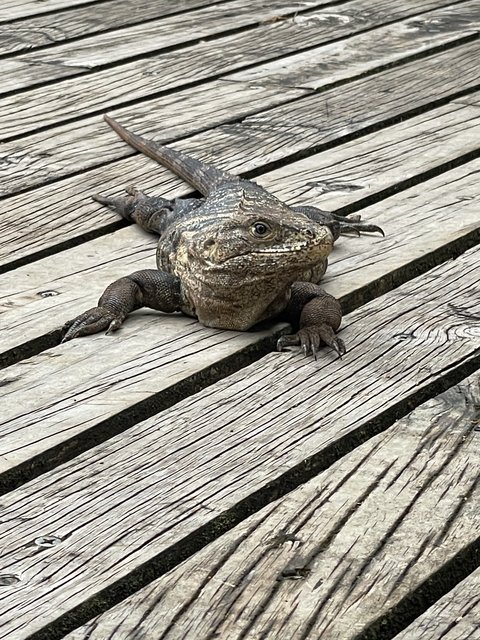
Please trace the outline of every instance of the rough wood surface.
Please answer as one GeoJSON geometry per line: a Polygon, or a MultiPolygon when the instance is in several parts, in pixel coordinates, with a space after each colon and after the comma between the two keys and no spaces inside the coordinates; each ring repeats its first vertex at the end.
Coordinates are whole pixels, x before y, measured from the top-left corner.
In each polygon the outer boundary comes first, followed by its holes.
{"type": "MultiPolygon", "coordinates": [[[[479,435],[473,428],[479,419],[474,408],[480,402],[479,373],[424,404],[386,431],[367,442],[306,484],[265,508],[141,591],[67,636],[65,640],[128,640],[136,637],[166,640],[221,638],[236,640],[240,638],[350,640],[367,629],[376,619],[387,614],[426,579],[434,580],[427,597],[440,580],[431,577],[478,534],[480,516],[474,502],[480,495],[475,488],[476,465],[480,464],[479,435]]],[[[479,595],[480,571],[475,572],[394,640],[474,640],[480,621],[479,595]]],[[[388,620],[380,637],[390,637],[388,620]]],[[[394,624],[401,624],[401,615],[392,615],[394,624]]]]}
{"type": "MultiPolygon", "coordinates": [[[[215,3],[190,12],[102,33],[52,47],[19,55],[2,61],[2,92],[33,86],[41,82],[79,74],[95,68],[193,41],[268,20],[277,19],[280,15],[294,13],[296,9],[306,9],[313,4],[308,0],[271,0],[254,4],[249,0],[232,0],[228,2],[215,3]]],[[[325,4],[329,0],[314,0],[313,7],[325,4]]]]}
{"type": "Polygon", "coordinates": [[[9,21],[27,16],[39,14],[58,9],[86,4],[92,0],[44,0],[40,2],[37,0],[3,0],[0,9],[0,22],[9,21]]]}
{"type": "MultiPolygon", "coordinates": [[[[149,134],[158,129],[159,122],[168,121],[169,125],[162,128],[161,139],[164,141],[222,123],[238,119],[301,95],[302,89],[296,89],[284,83],[281,89],[275,81],[275,71],[267,63],[268,72],[256,70],[263,81],[256,85],[231,82],[234,78],[241,81],[237,74],[230,76],[228,81],[218,80],[162,97],[145,101],[114,111],[113,115],[127,126],[142,124],[143,133],[149,134]]],[[[33,186],[131,154],[131,150],[115,138],[97,115],[2,144],[3,162],[0,166],[0,195],[10,194],[33,186]]],[[[325,52],[321,53],[322,67],[320,84],[331,84],[337,72],[353,77],[424,48],[427,40],[433,46],[446,37],[451,38],[460,29],[464,29],[464,20],[449,21],[445,30],[435,31],[416,28],[408,32],[408,48],[404,31],[408,21],[396,23],[393,27],[400,33],[400,39],[396,47],[389,34],[388,46],[377,47],[382,38],[381,29],[368,32],[364,35],[373,45],[359,59],[354,37],[337,44],[319,47],[316,51],[332,46],[336,49],[329,62],[325,52]]],[[[475,19],[469,14],[477,12],[480,20],[480,7],[477,2],[473,10],[468,2],[459,6],[457,12],[465,11],[470,29],[475,19]]],[[[292,56],[281,67],[292,72],[298,58],[292,56]]],[[[308,60],[315,58],[314,51],[308,51],[308,60]]],[[[318,70],[318,58],[313,67],[318,70]]]]}
{"type": "MultiPolygon", "coordinates": [[[[418,618],[401,633],[395,636],[394,640],[476,640],[480,629],[480,569],[477,569],[418,618]]],[[[472,415],[472,422],[478,426],[478,415],[472,415]]],[[[477,397],[476,404],[479,405],[477,397]]]]}
{"type": "Polygon", "coordinates": [[[284,59],[276,60],[258,67],[232,74],[229,78],[241,81],[262,82],[274,82],[283,85],[317,89],[328,83],[347,79],[381,64],[389,64],[395,61],[440,45],[455,41],[461,35],[477,33],[480,28],[480,6],[476,0],[466,2],[442,8],[387,26],[309,51],[291,55],[284,59]]]}
{"type": "MultiPolygon", "coordinates": [[[[203,154],[208,150],[213,161],[236,172],[258,167],[267,162],[278,160],[289,154],[334,141],[387,119],[400,117],[431,102],[480,84],[480,70],[476,62],[480,52],[480,43],[475,42],[421,61],[416,61],[314,96],[304,98],[292,104],[271,109],[267,113],[246,118],[242,123],[224,126],[191,139],[184,147],[194,153],[203,154]],[[237,155],[251,143],[255,151],[248,147],[246,165],[237,155]]],[[[92,201],[88,195],[96,192],[117,193],[127,184],[138,184],[164,194],[185,195],[189,191],[178,181],[174,182],[154,163],[138,155],[76,176],[11,197],[1,203],[0,231],[0,264],[9,263],[105,226],[118,219],[115,215],[92,201]]],[[[152,135],[160,135],[163,123],[158,112],[155,117],[158,126],[152,135]]],[[[142,120],[133,124],[143,130],[142,120]]],[[[113,144],[115,140],[110,133],[109,141],[113,144]]]]}
{"type": "MultiPolygon", "coordinates": [[[[288,203],[317,205],[327,209],[335,209],[367,200],[421,174],[451,162],[477,149],[480,136],[480,111],[472,107],[448,105],[351,142],[288,165],[259,177],[257,181],[288,203]]],[[[38,261],[34,267],[27,265],[2,276],[0,284],[0,353],[45,334],[97,300],[105,287],[120,276],[142,268],[155,268],[155,237],[131,227],[38,261]],[[92,283],[88,291],[85,286],[87,281],[92,283]]],[[[477,162],[440,177],[432,183],[432,193],[427,189],[427,197],[417,198],[426,189],[422,184],[405,194],[394,197],[385,213],[383,204],[362,214],[370,221],[384,224],[388,240],[368,238],[342,240],[332,255],[326,281],[335,294],[338,287],[345,295],[388,272],[381,270],[387,251],[394,262],[401,258],[406,266],[425,250],[424,238],[428,237],[430,250],[470,233],[478,218],[475,197],[477,162]],[[444,198],[458,195],[450,208],[441,210],[431,221],[431,211],[441,199],[436,190],[440,189],[444,198]],[[399,216],[397,208],[406,209],[399,216]]],[[[262,158],[265,151],[255,138],[238,135],[236,144],[229,140],[236,153],[227,166],[237,170],[262,158]]],[[[202,156],[209,147],[208,137],[201,136],[197,141],[199,147],[203,144],[202,156]]],[[[214,151],[225,157],[228,151],[217,144],[214,151]]],[[[170,178],[164,171],[165,188],[171,187],[170,178]]],[[[3,242],[10,241],[7,229],[3,242]]],[[[269,139],[270,145],[275,141],[272,134],[269,139]]],[[[280,138],[279,147],[286,149],[280,138]]]]}
{"type": "MultiPolygon", "coordinates": [[[[0,637],[23,639],[153,558],[186,540],[191,546],[196,531],[256,492],[275,491],[275,484],[284,481],[283,473],[313,473],[335,452],[337,458],[356,443],[358,436],[374,435],[377,422],[419,398],[447,375],[473,367],[480,345],[478,279],[479,247],[394,290],[350,315],[342,334],[349,345],[349,355],[342,362],[323,352],[318,361],[295,354],[271,354],[251,366],[146,421],[35,480],[2,497],[2,565],[12,579],[1,591],[0,637]],[[40,550],[34,540],[49,534],[58,542],[40,550]]],[[[440,467],[451,463],[452,495],[461,492],[460,530],[451,532],[459,550],[478,536],[470,524],[478,509],[464,499],[472,485],[471,468],[476,479],[478,463],[456,467],[457,459],[447,455],[440,467]],[[466,486],[455,478],[466,478],[466,486]]],[[[457,438],[453,452],[478,456],[478,446],[468,447],[468,440],[457,438]]],[[[388,565],[366,563],[363,574],[379,579],[388,565]]],[[[415,481],[406,486],[400,481],[394,492],[415,490],[415,481]]],[[[452,500],[442,480],[441,491],[452,513],[452,500]]],[[[437,536],[440,528],[429,503],[429,512],[437,536]]],[[[418,474],[429,459],[420,452],[418,474]]],[[[450,538],[450,526],[443,526],[442,537],[450,538]]]]}
{"type": "MultiPolygon", "coordinates": [[[[108,0],[73,8],[71,2],[65,11],[58,11],[53,15],[43,15],[17,20],[14,25],[6,23],[0,26],[0,54],[10,54],[21,51],[34,49],[40,46],[47,46],[62,41],[124,26],[128,26],[175,13],[179,13],[210,4],[212,0],[184,0],[173,2],[169,0],[134,0],[108,0]]],[[[185,24],[184,19],[178,18],[179,22],[185,24]]]]}
{"type": "MultiPolygon", "coordinates": [[[[28,188],[120,158],[134,154],[133,150],[119,139],[99,116],[93,116],[2,144],[3,162],[0,166],[0,196],[28,188]]],[[[153,127],[157,132],[161,125],[161,138],[166,141],[223,123],[243,118],[250,114],[303,95],[305,90],[285,87],[281,89],[277,87],[235,83],[218,80],[198,86],[111,112],[112,116],[130,127],[140,121],[145,128],[142,133],[149,135],[153,127]]]]}
{"type": "Polygon", "coordinates": [[[415,13],[419,6],[418,1],[404,3],[393,7],[388,0],[376,0],[365,7],[365,0],[353,0],[336,8],[337,14],[328,9],[314,11],[302,16],[261,24],[257,28],[221,37],[212,41],[195,43],[184,48],[152,56],[79,77],[59,81],[53,94],[49,85],[0,98],[0,140],[38,129],[39,124],[48,126],[69,118],[77,118],[95,111],[105,110],[123,102],[141,98],[213,76],[223,74],[247,65],[278,57],[382,24],[415,13]]]}

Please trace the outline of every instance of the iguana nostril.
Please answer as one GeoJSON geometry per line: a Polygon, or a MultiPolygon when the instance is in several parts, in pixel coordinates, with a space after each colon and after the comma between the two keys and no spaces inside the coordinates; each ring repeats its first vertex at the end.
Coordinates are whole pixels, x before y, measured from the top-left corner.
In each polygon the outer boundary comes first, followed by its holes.
{"type": "Polygon", "coordinates": [[[315,234],[314,233],[312,230],[308,229],[305,230],[305,235],[308,237],[313,238],[315,234]]]}

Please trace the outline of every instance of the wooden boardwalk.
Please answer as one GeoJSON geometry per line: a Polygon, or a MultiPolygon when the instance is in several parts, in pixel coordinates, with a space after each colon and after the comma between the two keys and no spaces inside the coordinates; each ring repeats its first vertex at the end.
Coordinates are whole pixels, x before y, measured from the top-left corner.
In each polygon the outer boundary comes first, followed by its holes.
{"type": "Polygon", "coordinates": [[[480,638],[480,111],[480,3],[476,0],[180,0],[4,0],[0,7],[0,418],[0,639],[17,640],[475,640],[480,638]],[[256,180],[288,203],[312,204],[341,213],[361,212],[362,218],[385,229],[386,236],[345,237],[336,245],[324,283],[348,310],[341,334],[349,349],[342,362],[325,349],[316,361],[297,352],[273,352],[281,324],[246,334],[208,329],[189,318],[139,310],[114,336],[98,335],[59,345],[61,324],[95,303],[107,283],[134,270],[155,267],[155,238],[124,222],[89,198],[92,193],[119,194],[130,183],[170,198],[189,194],[189,187],[150,160],[133,152],[102,121],[106,111],[131,129],[256,180]]]}

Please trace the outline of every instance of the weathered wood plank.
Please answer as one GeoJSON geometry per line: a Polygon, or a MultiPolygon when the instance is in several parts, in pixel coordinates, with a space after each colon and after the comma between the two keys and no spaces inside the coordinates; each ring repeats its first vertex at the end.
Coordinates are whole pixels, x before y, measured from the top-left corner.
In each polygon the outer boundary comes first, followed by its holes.
{"type": "Polygon", "coordinates": [[[480,28],[480,7],[476,0],[439,9],[363,34],[356,35],[346,40],[330,44],[322,50],[318,49],[292,55],[283,60],[275,60],[260,67],[238,72],[230,75],[231,80],[258,82],[277,82],[277,84],[317,89],[329,82],[344,80],[372,68],[371,59],[389,64],[394,61],[421,52],[433,46],[455,41],[459,33],[477,33],[480,28]]]}
{"type": "MultiPolygon", "coordinates": [[[[2,144],[3,163],[0,167],[0,195],[10,194],[78,171],[97,166],[105,162],[132,154],[132,150],[113,137],[111,132],[96,115],[2,144]]],[[[258,85],[244,84],[229,81],[239,76],[235,73],[226,80],[218,80],[162,97],[145,101],[114,111],[114,116],[126,125],[138,126],[141,121],[143,133],[150,136],[158,129],[158,122],[168,114],[169,126],[162,129],[161,140],[166,140],[224,122],[240,118],[270,106],[291,100],[301,90],[285,85],[281,88],[271,80],[258,85]],[[237,112],[236,105],[241,105],[237,112]]],[[[337,44],[324,46],[335,48],[335,54],[325,68],[322,84],[330,84],[337,68],[348,69],[349,78],[409,54],[426,46],[434,46],[438,39],[455,37],[462,20],[453,21],[453,37],[451,30],[436,32],[415,28],[414,33],[409,35],[407,48],[404,31],[409,20],[391,26],[399,32],[398,47],[390,40],[387,48],[372,47],[372,55],[365,54],[359,63],[354,41],[357,36],[341,42],[343,50],[338,51],[337,44]],[[345,66],[339,63],[345,59],[345,66]]],[[[477,12],[480,26],[480,5],[475,2],[473,10],[468,2],[457,9],[471,27],[477,12]]],[[[363,34],[368,39],[376,44],[381,36],[380,29],[363,34]]],[[[295,64],[296,59],[293,55],[285,65],[295,64]]],[[[429,21],[439,12],[431,12],[429,21]]],[[[440,9],[440,17],[447,9],[440,9]]],[[[311,50],[308,56],[315,57],[311,50]]]]}
{"type": "MultiPolygon", "coordinates": [[[[382,419],[415,404],[447,375],[463,375],[474,366],[480,342],[477,320],[480,308],[477,271],[480,249],[476,248],[368,304],[348,317],[343,335],[350,347],[348,358],[340,362],[323,352],[317,362],[294,354],[273,354],[83,455],[2,498],[2,565],[11,578],[7,587],[2,588],[2,615],[0,637],[26,638],[108,587],[110,594],[102,593],[103,607],[123,586],[112,582],[125,578],[132,570],[153,561],[171,560],[200,540],[199,527],[220,525],[219,515],[233,517],[241,500],[247,509],[273,497],[280,484],[314,474],[331,460],[344,454],[362,436],[374,435],[382,419]],[[37,539],[47,534],[59,542],[39,550],[37,539]]],[[[470,471],[478,472],[478,445],[446,430],[445,437],[451,437],[454,457],[446,455],[427,475],[425,482],[430,487],[440,481],[440,492],[427,507],[437,541],[454,539],[457,551],[476,538],[477,530],[469,524],[478,516],[470,471]],[[459,531],[444,528],[440,535],[437,517],[443,496],[452,514],[452,503],[461,504],[459,531]],[[455,481],[451,495],[436,475],[446,465],[455,481]],[[472,456],[472,465],[466,467],[463,452],[472,456]],[[468,478],[467,488],[460,482],[462,476],[468,478]]],[[[362,558],[352,573],[379,580],[389,564],[366,564],[361,573],[362,558]]],[[[392,495],[415,489],[415,482],[405,486],[401,477],[392,495]]],[[[418,475],[429,460],[419,447],[419,466],[412,465],[418,475]]],[[[142,584],[129,575],[129,589],[142,584]]],[[[441,554],[444,550],[436,545],[431,553],[441,554]]],[[[414,576],[416,567],[403,566],[414,576]]],[[[405,501],[412,509],[416,498],[405,501]]],[[[366,526],[375,526],[374,514],[366,526]]],[[[394,481],[395,471],[383,486],[394,481]]],[[[354,539],[347,539],[345,552],[354,539]]],[[[92,616],[92,601],[87,608],[92,616]]]]}
{"type": "MultiPolygon", "coordinates": [[[[391,626],[401,624],[403,617],[391,613],[401,599],[408,596],[426,580],[431,580],[427,600],[441,581],[431,577],[478,534],[480,517],[475,507],[475,466],[480,463],[478,435],[472,428],[478,418],[474,408],[480,402],[479,373],[424,404],[384,432],[356,449],[308,483],[260,511],[174,569],[117,606],[68,635],[65,640],[119,640],[137,637],[171,639],[223,637],[233,640],[241,638],[313,638],[351,640],[379,618],[391,614],[379,637],[390,637],[391,626]],[[466,541],[461,534],[468,531],[466,541]]],[[[478,629],[480,572],[475,572],[394,640],[473,640],[478,629]]],[[[416,603],[410,602],[410,614],[416,603]]]]}
{"type": "Polygon", "coordinates": [[[0,9],[0,22],[8,21],[32,15],[40,14],[58,9],[62,9],[66,7],[77,6],[91,2],[91,0],[42,0],[42,3],[37,0],[3,0],[0,9]]]}
{"type": "MultiPolygon", "coordinates": [[[[259,336],[254,332],[239,334],[206,329],[186,318],[168,316],[160,318],[153,312],[138,313],[112,338],[99,335],[65,344],[7,368],[2,373],[3,404],[0,431],[0,470],[11,473],[17,465],[38,464],[50,448],[63,446],[66,440],[76,437],[85,438],[88,430],[98,428],[99,422],[121,424],[125,414],[131,413],[138,402],[150,403],[154,407],[167,403],[176,391],[175,385],[187,380],[228,356],[238,356],[240,351],[257,342],[259,336]],[[38,430],[39,420],[42,425],[41,435],[38,430]]],[[[383,225],[389,233],[386,239],[361,238],[345,241],[337,253],[337,261],[331,265],[330,278],[325,279],[325,287],[335,295],[355,297],[355,292],[362,291],[360,303],[365,300],[365,290],[373,290],[376,295],[412,276],[421,260],[431,265],[432,254],[479,228],[478,212],[474,199],[477,193],[479,160],[431,180],[401,193],[366,210],[368,218],[383,225]]],[[[3,315],[17,320],[2,330],[2,337],[15,329],[17,339],[24,322],[29,331],[44,332],[43,323],[60,323],[67,307],[69,315],[89,306],[95,297],[93,290],[86,294],[84,282],[95,267],[90,266],[70,294],[68,278],[61,295],[27,304],[24,313],[12,311],[3,315]],[[40,302],[42,309],[48,305],[49,311],[45,319],[36,309],[40,302]],[[35,320],[42,328],[35,328],[35,320]]],[[[107,268],[115,271],[115,253],[108,262],[107,268]]],[[[140,256],[146,253],[138,232],[140,256]]],[[[139,256],[132,251],[132,262],[139,256]]]]}
{"type": "Polygon", "coordinates": [[[258,64],[262,61],[282,56],[375,26],[410,15],[418,10],[418,2],[409,2],[394,6],[387,0],[375,0],[365,5],[365,0],[353,0],[336,8],[336,13],[326,10],[314,11],[300,17],[260,24],[256,29],[221,37],[213,41],[196,43],[185,48],[145,58],[94,73],[59,81],[53,94],[50,86],[40,87],[0,98],[0,140],[38,129],[39,123],[43,126],[51,125],[69,118],[75,118],[96,111],[105,110],[121,103],[126,99],[130,101],[175,88],[187,82],[191,83],[216,75],[223,74],[250,64],[258,64]]]}
{"type": "MultiPolygon", "coordinates": [[[[105,123],[100,116],[93,116],[25,137],[2,145],[3,162],[0,166],[0,196],[35,186],[116,159],[133,155],[133,150],[120,140],[105,123]]],[[[114,116],[126,124],[141,122],[147,135],[153,129],[157,131],[162,122],[162,139],[168,140],[237,119],[303,95],[305,90],[285,87],[281,90],[274,86],[257,86],[249,84],[240,84],[217,80],[199,86],[111,112],[114,116]]]]}
{"type": "MultiPolygon", "coordinates": [[[[474,42],[418,62],[413,62],[317,95],[305,98],[292,104],[271,109],[264,115],[250,116],[240,124],[220,127],[212,132],[207,132],[189,141],[187,149],[202,156],[209,148],[210,158],[221,166],[237,172],[259,167],[266,161],[278,160],[290,154],[333,141],[390,118],[404,117],[411,111],[478,85],[480,81],[480,68],[475,62],[480,55],[480,43],[474,42]],[[248,149],[245,158],[236,158],[241,149],[248,149]]],[[[99,191],[113,193],[127,184],[138,184],[165,194],[180,196],[189,192],[181,182],[174,182],[155,164],[137,156],[56,182],[55,187],[48,185],[9,198],[3,202],[0,220],[0,262],[4,265],[105,226],[116,220],[116,216],[90,200],[89,195],[99,191]]],[[[134,125],[143,129],[142,121],[134,125]]]]}
{"type": "MultiPolygon", "coordinates": [[[[223,3],[215,3],[184,14],[167,17],[134,26],[118,29],[71,42],[65,42],[54,47],[28,53],[2,60],[2,92],[33,86],[41,82],[79,74],[97,67],[157,51],[224,32],[293,13],[298,9],[308,9],[313,4],[308,0],[272,0],[253,4],[248,0],[233,0],[223,3]]],[[[314,7],[327,3],[330,0],[312,0],[314,7]]]]}
{"type": "MultiPolygon", "coordinates": [[[[394,640],[457,640],[475,640],[480,628],[480,569],[477,569],[425,612],[401,633],[395,636],[394,640]]],[[[472,423],[478,422],[478,415],[472,415],[472,423]]]]}
{"type": "MultiPolygon", "coordinates": [[[[56,12],[54,15],[43,15],[17,20],[14,25],[8,23],[0,25],[0,54],[4,55],[48,45],[78,37],[84,37],[90,34],[110,30],[127,25],[131,26],[135,24],[169,15],[176,14],[210,4],[212,0],[182,0],[173,3],[169,0],[135,0],[134,4],[129,0],[108,0],[73,8],[70,3],[66,10],[56,12]]],[[[8,13],[0,10],[0,20],[8,17],[8,13]]],[[[185,18],[178,18],[184,22],[185,18]]]]}
{"type": "MultiPolygon", "coordinates": [[[[478,149],[480,136],[480,110],[457,105],[447,105],[370,135],[291,164],[261,176],[257,180],[278,196],[290,203],[301,204],[312,203],[331,210],[364,200],[442,165],[451,163],[461,156],[478,149]]],[[[44,335],[96,300],[109,283],[124,274],[143,268],[154,268],[156,238],[129,227],[37,262],[35,266],[27,265],[4,275],[0,285],[0,352],[4,352],[44,335]],[[91,277],[95,283],[86,292],[85,284],[91,277]]],[[[395,212],[395,206],[406,206],[412,196],[410,192],[392,199],[393,215],[383,213],[384,204],[378,205],[373,212],[367,211],[368,219],[384,223],[388,238],[378,243],[373,239],[345,240],[335,249],[326,281],[333,284],[336,292],[342,274],[347,273],[345,295],[368,284],[365,278],[364,261],[373,265],[372,279],[377,279],[379,266],[375,253],[385,254],[386,246],[395,253],[395,245],[404,255],[405,266],[424,250],[424,237],[428,237],[431,249],[449,243],[470,233],[478,218],[475,201],[471,199],[465,203],[455,198],[451,207],[440,212],[433,223],[417,212],[417,207],[436,207],[436,197],[423,199],[419,205],[414,202],[400,220],[395,212]],[[453,216],[458,209],[462,215],[453,216]]],[[[476,193],[475,169],[478,162],[436,179],[431,189],[440,188],[447,197],[460,192],[463,198],[473,198],[476,193]],[[461,186],[448,186],[459,178],[461,186]]],[[[259,160],[255,154],[262,151],[252,146],[252,139],[239,135],[237,139],[235,165],[259,160]]],[[[209,148],[208,140],[203,135],[196,142],[205,149],[209,148]]],[[[413,193],[421,193],[425,187],[421,184],[413,193]]],[[[3,241],[9,242],[8,230],[3,241]]]]}

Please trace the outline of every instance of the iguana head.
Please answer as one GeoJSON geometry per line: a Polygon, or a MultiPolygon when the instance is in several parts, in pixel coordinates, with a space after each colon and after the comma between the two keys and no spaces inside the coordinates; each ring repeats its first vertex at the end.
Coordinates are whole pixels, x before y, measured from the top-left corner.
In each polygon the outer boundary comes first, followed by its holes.
{"type": "Polygon", "coordinates": [[[209,208],[209,215],[203,220],[203,227],[194,237],[195,248],[194,252],[201,261],[212,266],[216,270],[227,269],[253,276],[276,274],[280,279],[282,274],[294,279],[307,269],[325,260],[332,250],[334,239],[332,231],[329,226],[313,222],[304,214],[294,211],[285,204],[255,184],[242,181],[234,185],[230,184],[222,185],[209,201],[202,214],[209,208]]]}

